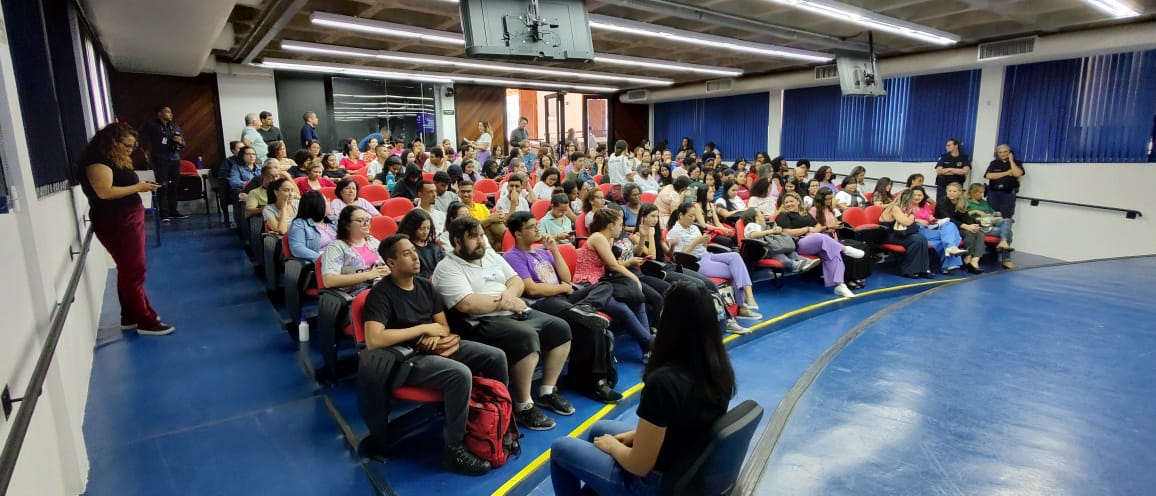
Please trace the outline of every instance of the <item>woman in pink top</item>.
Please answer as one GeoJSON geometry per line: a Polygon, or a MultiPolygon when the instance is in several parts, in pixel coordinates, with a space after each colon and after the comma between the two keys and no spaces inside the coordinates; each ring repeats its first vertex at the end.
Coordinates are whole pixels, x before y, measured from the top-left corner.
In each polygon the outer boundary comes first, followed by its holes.
{"type": "Polygon", "coordinates": [[[319,161],[313,161],[309,167],[307,176],[296,178],[295,182],[301,194],[316,190],[325,187],[336,187],[332,180],[322,176],[324,168],[319,161]]]}
{"type": "MultiPolygon", "coordinates": [[[[605,274],[614,273],[620,274],[628,280],[607,284],[636,284],[641,292],[645,288],[639,278],[629,268],[640,265],[644,260],[628,252],[624,261],[620,262],[613,252],[611,240],[616,239],[621,234],[623,227],[622,214],[616,210],[603,209],[593,212],[592,231],[584,246],[578,250],[575,272],[573,279],[575,283],[584,285],[599,283],[605,274]]],[[[638,342],[646,360],[653,338],[644,302],[629,306],[611,297],[608,302],[601,310],[613,319],[612,325],[626,331],[638,342]]]]}
{"type": "Polygon", "coordinates": [[[913,191],[913,202],[917,207],[913,213],[921,234],[927,239],[942,261],[942,269],[944,274],[950,274],[962,267],[963,261],[960,255],[968,251],[959,247],[962,239],[957,226],[950,222],[938,222],[934,216],[934,206],[928,199],[922,186],[910,187],[913,191]]]}

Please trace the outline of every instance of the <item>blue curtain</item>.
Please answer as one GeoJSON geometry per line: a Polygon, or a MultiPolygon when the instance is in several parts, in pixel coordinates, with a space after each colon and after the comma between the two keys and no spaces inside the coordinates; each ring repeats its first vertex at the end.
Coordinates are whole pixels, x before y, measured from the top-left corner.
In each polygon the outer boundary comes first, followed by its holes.
{"type": "Polygon", "coordinates": [[[677,149],[683,137],[690,137],[693,141],[697,152],[701,153],[706,141],[713,141],[724,154],[724,160],[731,161],[741,157],[751,160],[756,152],[765,150],[769,123],[769,93],[752,94],[654,104],[654,134],[656,143],[668,139],[671,150],[677,149]]]}
{"type": "Polygon", "coordinates": [[[1151,147],[1156,131],[1153,127],[1156,110],[1156,50],[1150,50],[1013,66],[1006,68],[999,136],[1000,142],[1010,145],[1017,156],[1026,162],[1063,163],[1143,162],[1153,160],[1151,147]]]}
{"type": "Polygon", "coordinates": [[[965,141],[974,135],[979,87],[979,70],[972,70],[913,77],[891,78],[883,81],[888,96],[874,98],[842,96],[838,85],[784,91],[782,145],[781,154],[787,158],[835,161],[894,161],[917,162],[933,161],[942,152],[944,142],[951,137],[965,141]]]}

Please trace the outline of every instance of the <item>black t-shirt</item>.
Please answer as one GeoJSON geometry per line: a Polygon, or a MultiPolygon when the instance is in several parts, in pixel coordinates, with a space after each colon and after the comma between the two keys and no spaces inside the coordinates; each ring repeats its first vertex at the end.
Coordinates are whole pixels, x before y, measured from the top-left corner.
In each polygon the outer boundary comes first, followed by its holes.
{"type": "Polygon", "coordinates": [[[429,242],[425,247],[414,245],[418,253],[420,262],[420,270],[418,277],[427,279],[431,277],[438,263],[444,258],[445,254],[442,248],[435,242],[429,242]]]}
{"type": "MultiPolygon", "coordinates": [[[[87,168],[90,164],[82,168],[79,177],[79,182],[92,210],[99,211],[130,207],[143,204],[139,194],[131,194],[121,198],[108,200],[100,199],[92,187],[87,175],[87,168]]],[[[112,186],[122,187],[127,186],[132,186],[140,182],[138,177],[133,169],[112,166],[112,160],[100,161],[112,170],[112,186]]]]}
{"type": "Polygon", "coordinates": [[[652,372],[646,381],[637,412],[638,416],[656,426],[666,428],[664,439],[653,470],[660,472],[668,472],[682,457],[697,456],[709,441],[711,427],[716,420],[726,413],[727,403],[715,403],[704,398],[700,383],[681,370],[671,366],[663,366],[652,372]]]}
{"type": "Polygon", "coordinates": [[[387,277],[375,284],[367,297],[362,315],[364,322],[374,321],[382,323],[386,329],[403,329],[433,322],[433,316],[444,311],[443,301],[429,280],[419,277],[413,278],[414,288],[408,292],[397,286],[391,278],[387,277]]]}
{"type": "MultiPolygon", "coordinates": [[[[989,190],[1005,192],[1015,192],[1019,187],[1019,178],[1008,176],[993,180],[989,180],[989,190]]],[[[1006,162],[995,158],[989,165],[985,172],[985,176],[988,173],[998,173],[1007,172],[1011,170],[1010,162],[1006,162]]],[[[1022,162],[1016,161],[1021,170],[1025,170],[1022,162]]]]}
{"type": "Polygon", "coordinates": [[[935,218],[948,218],[957,225],[972,224],[974,223],[970,216],[965,212],[959,212],[954,204],[945,198],[936,204],[935,209],[935,218]]]}
{"type": "Polygon", "coordinates": [[[775,224],[785,229],[793,229],[817,226],[817,221],[811,215],[797,212],[780,212],[775,219],[775,224]]]}
{"type": "MultiPolygon", "coordinates": [[[[971,162],[970,157],[965,154],[961,154],[957,157],[953,157],[950,153],[944,153],[939,159],[935,167],[937,171],[941,168],[956,168],[971,167],[971,162]]],[[[954,182],[966,186],[967,175],[950,175],[938,174],[936,180],[936,186],[945,187],[954,182]]]]}

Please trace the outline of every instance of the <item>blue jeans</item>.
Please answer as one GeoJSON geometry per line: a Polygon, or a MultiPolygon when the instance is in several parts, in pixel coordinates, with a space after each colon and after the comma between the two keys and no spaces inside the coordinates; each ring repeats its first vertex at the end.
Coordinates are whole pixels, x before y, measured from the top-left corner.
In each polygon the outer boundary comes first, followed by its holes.
{"type": "Polygon", "coordinates": [[[962,259],[959,255],[953,256],[946,256],[945,249],[952,246],[957,247],[962,239],[957,227],[952,222],[947,222],[938,229],[930,229],[920,224],[920,232],[931,244],[942,262],[941,267],[945,269],[949,267],[958,267],[962,266],[962,259]]]}
{"type": "Polygon", "coordinates": [[[642,478],[632,474],[619,465],[610,455],[593,445],[592,439],[605,434],[615,435],[633,430],[633,426],[618,421],[602,420],[594,424],[587,435],[585,440],[568,437],[557,438],[552,444],[550,462],[552,484],[555,496],[578,496],[583,494],[582,483],[585,482],[587,488],[602,496],[621,495],[649,496],[662,494],[662,475],[654,471],[642,478]]]}

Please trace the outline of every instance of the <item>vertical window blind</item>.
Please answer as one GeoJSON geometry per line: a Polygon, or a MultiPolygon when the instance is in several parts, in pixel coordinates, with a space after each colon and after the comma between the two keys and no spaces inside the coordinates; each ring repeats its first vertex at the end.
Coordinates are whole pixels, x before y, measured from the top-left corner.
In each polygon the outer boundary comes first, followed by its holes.
{"type": "Polygon", "coordinates": [[[655,144],[668,139],[668,146],[672,151],[677,149],[683,137],[690,137],[700,155],[707,141],[713,141],[723,154],[723,159],[729,162],[741,157],[752,160],[755,153],[766,149],[769,120],[769,92],[743,95],[662,103],[654,104],[654,130],[655,144]]]}
{"type": "Polygon", "coordinates": [[[842,96],[838,85],[788,90],[784,92],[783,108],[782,155],[790,159],[804,159],[831,161],[890,161],[917,162],[934,161],[943,150],[943,143],[951,137],[966,142],[974,135],[976,119],[980,74],[979,70],[885,79],[886,97],[866,97],[842,96]]]}
{"type": "Polygon", "coordinates": [[[1006,67],[999,135],[1000,142],[1008,144],[1019,158],[1027,162],[1079,163],[1132,162],[1156,161],[1152,153],[1152,144],[1156,136],[1156,50],[1149,50],[1006,67]]]}

